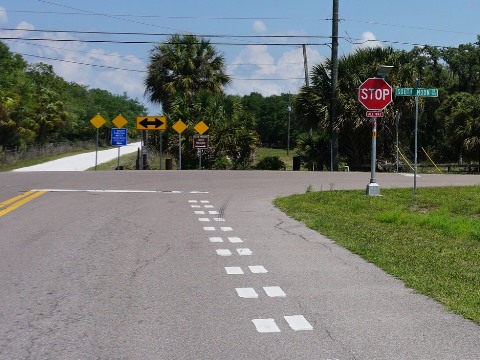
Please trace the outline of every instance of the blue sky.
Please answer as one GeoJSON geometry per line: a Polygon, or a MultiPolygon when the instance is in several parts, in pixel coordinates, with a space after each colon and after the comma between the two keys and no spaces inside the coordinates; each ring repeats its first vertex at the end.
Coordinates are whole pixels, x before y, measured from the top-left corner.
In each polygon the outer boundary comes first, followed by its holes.
{"type": "MultiPolygon", "coordinates": [[[[0,0],[0,38],[14,38],[5,41],[14,52],[21,53],[28,62],[42,61],[53,65],[55,72],[67,80],[121,94],[125,92],[147,105],[151,114],[161,113],[160,107],[151,105],[143,96],[145,69],[152,44],[137,44],[62,42],[50,41],[57,39],[86,40],[107,40],[161,42],[173,33],[178,32],[215,36],[210,39],[220,53],[225,55],[228,72],[234,80],[226,93],[245,95],[255,91],[267,95],[294,92],[304,83],[303,57],[301,44],[307,44],[307,60],[310,67],[331,56],[329,44],[331,34],[332,0],[245,0],[241,1],[213,0],[179,0],[175,1],[153,0],[95,0],[0,0]],[[78,34],[71,31],[86,31],[143,33],[147,35],[78,34]],[[66,33],[55,33],[15,31],[11,29],[50,30],[70,31],[66,33]],[[25,40],[32,37],[46,39],[42,41],[25,40]]],[[[406,0],[387,1],[371,0],[339,0],[339,56],[347,55],[360,46],[388,46],[408,50],[417,44],[449,46],[476,42],[480,29],[480,0],[424,0],[420,1],[406,0]]]]}

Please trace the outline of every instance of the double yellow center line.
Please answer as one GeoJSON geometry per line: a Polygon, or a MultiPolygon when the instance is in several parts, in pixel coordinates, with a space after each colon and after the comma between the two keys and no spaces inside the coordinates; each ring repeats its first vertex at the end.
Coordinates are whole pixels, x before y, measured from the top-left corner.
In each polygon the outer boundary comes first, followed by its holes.
{"type": "Polygon", "coordinates": [[[42,195],[46,193],[46,191],[35,191],[30,191],[24,192],[24,193],[0,203],[0,217],[16,209],[21,206],[42,195]]]}

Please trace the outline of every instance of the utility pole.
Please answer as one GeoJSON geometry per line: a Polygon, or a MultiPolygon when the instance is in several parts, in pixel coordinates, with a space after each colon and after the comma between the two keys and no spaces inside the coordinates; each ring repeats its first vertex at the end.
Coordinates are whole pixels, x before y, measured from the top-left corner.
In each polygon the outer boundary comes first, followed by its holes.
{"type": "Polygon", "coordinates": [[[288,109],[288,119],[287,138],[287,155],[289,155],[290,145],[290,136],[291,118],[291,109],[292,111],[291,104],[291,95],[289,92],[289,101],[287,109],[288,109]]]}
{"type": "Polygon", "coordinates": [[[304,44],[302,45],[303,51],[304,63],[305,79],[305,83],[306,87],[309,87],[309,82],[308,67],[307,56],[306,49],[306,45],[304,44]]]}
{"type": "Polygon", "coordinates": [[[338,169],[337,148],[337,134],[335,133],[334,126],[337,116],[337,93],[338,71],[338,18],[339,0],[333,0],[332,32],[332,44],[331,61],[332,65],[331,74],[331,84],[330,119],[329,123],[330,141],[330,170],[334,171],[338,169]]]}

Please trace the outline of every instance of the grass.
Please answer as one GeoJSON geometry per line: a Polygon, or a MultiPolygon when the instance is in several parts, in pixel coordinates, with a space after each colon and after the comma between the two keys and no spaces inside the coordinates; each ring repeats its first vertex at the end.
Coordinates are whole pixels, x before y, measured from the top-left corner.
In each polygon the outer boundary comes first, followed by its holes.
{"type": "Polygon", "coordinates": [[[411,189],[382,189],[382,197],[372,197],[364,195],[364,191],[335,191],[313,192],[276,199],[274,204],[294,218],[303,222],[309,227],[323,234],[349,250],[405,282],[407,286],[440,302],[449,309],[480,324],[480,186],[469,187],[425,188],[413,199],[411,189]]]}
{"type": "Polygon", "coordinates": [[[294,151],[290,150],[288,156],[285,149],[262,148],[258,148],[256,153],[256,157],[257,161],[261,159],[261,158],[268,157],[278,156],[286,165],[286,170],[293,170],[293,161],[294,151]]]}

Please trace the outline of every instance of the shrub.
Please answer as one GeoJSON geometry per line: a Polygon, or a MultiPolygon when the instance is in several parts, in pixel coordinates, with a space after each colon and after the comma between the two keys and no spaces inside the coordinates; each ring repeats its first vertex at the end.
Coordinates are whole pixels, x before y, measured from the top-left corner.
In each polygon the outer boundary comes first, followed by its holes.
{"type": "Polygon", "coordinates": [[[264,157],[258,161],[254,168],[258,170],[285,170],[286,168],[286,164],[277,156],[266,156],[268,157],[264,157]]]}

